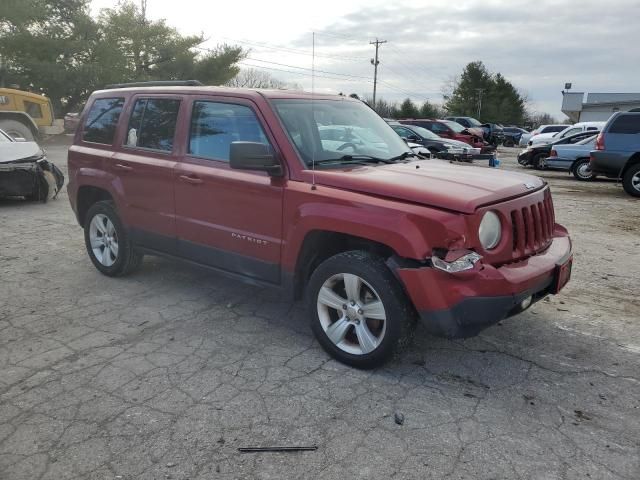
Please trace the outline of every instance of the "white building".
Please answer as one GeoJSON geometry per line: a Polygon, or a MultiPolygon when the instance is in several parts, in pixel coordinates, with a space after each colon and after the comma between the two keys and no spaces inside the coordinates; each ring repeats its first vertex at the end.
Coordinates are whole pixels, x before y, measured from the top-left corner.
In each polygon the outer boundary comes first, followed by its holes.
{"type": "Polygon", "coordinates": [[[587,93],[585,98],[585,92],[563,92],[562,112],[566,114],[573,122],[598,121],[606,121],[614,113],[618,111],[628,111],[632,109],[640,108],[640,93],[587,93]]]}

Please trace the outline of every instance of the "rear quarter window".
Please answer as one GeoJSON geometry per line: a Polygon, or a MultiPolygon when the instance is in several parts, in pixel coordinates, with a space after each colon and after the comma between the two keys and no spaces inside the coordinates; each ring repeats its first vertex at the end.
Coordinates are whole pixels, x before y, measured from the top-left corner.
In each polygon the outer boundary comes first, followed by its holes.
{"type": "Polygon", "coordinates": [[[83,129],[82,137],[83,141],[111,145],[113,142],[117,125],[124,103],[124,98],[102,98],[94,101],[86,117],[83,129]]]}
{"type": "Polygon", "coordinates": [[[640,115],[621,115],[613,121],[608,133],[625,134],[636,134],[640,133],[640,115]]]}

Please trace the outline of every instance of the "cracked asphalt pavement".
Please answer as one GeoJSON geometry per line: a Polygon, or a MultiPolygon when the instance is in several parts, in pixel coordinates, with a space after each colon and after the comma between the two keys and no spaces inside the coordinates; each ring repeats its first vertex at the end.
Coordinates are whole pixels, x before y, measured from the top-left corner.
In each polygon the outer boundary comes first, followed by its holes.
{"type": "MultiPolygon", "coordinates": [[[[359,371],[332,361],[313,340],[302,304],[283,301],[276,292],[235,282],[202,269],[148,256],[138,274],[117,280],[100,275],[90,262],[65,194],[46,204],[0,201],[0,474],[2,480],[37,479],[353,479],[640,479],[640,215],[637,202],[608,180],[581,184],[562,172],[542,172],[552,186],[558,220],[571,230],[575,251],[574,278],[562,294],[539,303],[526,312],[489,329],[476,338],[452,342],[430,337],[418,326],[415,343],[401,356],[377,371],[359,371]],[[239,446],[318,446],[317,451],[290,453],[238,453],[239,446]]],[[[66,144],[48,143],[49,158],[66,170],[66,144]]],[[[516,169],[513,149],[502,151],[503,168],[516,169]]]]}

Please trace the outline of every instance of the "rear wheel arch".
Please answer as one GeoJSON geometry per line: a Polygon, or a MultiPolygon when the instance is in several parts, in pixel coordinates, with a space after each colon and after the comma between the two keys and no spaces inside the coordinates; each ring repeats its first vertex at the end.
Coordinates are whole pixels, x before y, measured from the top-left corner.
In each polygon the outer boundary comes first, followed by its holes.
{"type": "Polygon", "coordinates": [[[79,187],[77,195],[77,211],[79,224],[83,227],[85,222],[87,213],[91,207],[91,206],[100,201],[114,201],[114,199],[110,192],[100,187],[87,185],[79,187]]]}

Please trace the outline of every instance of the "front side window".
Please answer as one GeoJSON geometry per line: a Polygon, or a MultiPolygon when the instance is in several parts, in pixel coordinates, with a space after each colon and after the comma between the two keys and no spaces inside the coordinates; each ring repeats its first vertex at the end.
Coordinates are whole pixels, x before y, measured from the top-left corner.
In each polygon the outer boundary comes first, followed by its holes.
{"type": "Polygon", "coordinates": [[[566,130],[562,135],[561,133],[561,137],[567,137],[581,132],[583,130],[579,127],[575,128],[574,128],[566,130]]]}
{"type": "Polygon", "coordinates": [[[419,136],[426,139],[435,140],[440,140],[441,138],[437,135],[431,131],[427,129],[420,126],[412,126],[411,130],[419,136]]]}
{"type": "Polygon", "coordinates": [[[273,101],[277,113],[287,133],[303,161],[310,167],[314,161],[328,164],[355,161],[362,162],[379,159],[388,160],[410,151],[407,145],[393,129],[369,107],[360,102],[345,100],[278,99],[273,101]]]}
{"type": "Polygon", "coordinates": [[[25,112],[30,116],[37,119],[43,118],[43,115],[41,105],[37,103],[24,100],[26,101],[22,102],[24,103],[25,112]]]}
{"type": "Polygon", "coordinates": [[[206,101],[195,101],[193,107],[189,143],[189,153],[195,156],[228,162],[231,143],[238,141],[254,142],[268,144],[269,142],[255,114],[251,108],[243,105],[206,101]]]}
{"type": "Polygon", "coordinates": [[[135,104],[129,122],[125,144],[130,147],[136,147],[171,152],[173,148],[175,131],[180,103],[178,99],[147,98],[149,99],[138,99],[135,104]]]}
{"type": "Polygon", "coordinates": [[[124,98],[103,98],[95,100],[87,115],[83,128],[83,141],[111,145],[113,142],[117,125],[124,103],[124,98]]]}
{"type": "Polygon", "coordinates": [[[412,134],[411,130],[405,127],[396,126],[392,126],[393,130],[399,135],[403,138],[407,138],[411,136],[412,134]]]}

